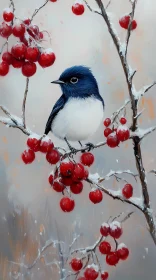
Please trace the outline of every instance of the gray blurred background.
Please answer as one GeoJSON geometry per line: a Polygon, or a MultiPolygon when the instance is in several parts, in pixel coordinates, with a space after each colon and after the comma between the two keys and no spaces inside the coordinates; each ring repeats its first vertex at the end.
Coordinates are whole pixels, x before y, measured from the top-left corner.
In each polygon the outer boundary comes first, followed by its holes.
{"type": "MultiPolygon", "coordinates": [[[[89,188],[87,184],[81,196],[76,197],[76,206],[74,211],[68,214],[62,213],[59,207],[60,194],[55,193],[49,189],[47,178],[51,169],[42,154],[37,154],[37,160],[29,166],[25,166],[20,159],[21,152],[26,148],[27,137],[18,130],[5,127],[0,123],[0,254],[0,280],[17,279],[22,280],[61,279],[56,265],[50,265],[52,261],[58,260],[57,245],[47,251],[44,259],[39,260],[33,268],[29,270],[19,264],[31,265],[38,254],[38,248],[42,248],[47,240],[60,238],[64,243],[63,249],[66,254],[69,245],[72,241],[73,235],[83,233],[81,237],[74,246],[79,247],[93,244],[98,237],[100,225],[111,216],[115,216],[122,212],[135,211],[134,215],[124,224],[124,233],[121,241],[127,244],[131,251],[129,260],[121,263],[115,268],[106,267],[105,262],[101,257],[102,267],[110,272],[110,280],[144,280],[148,279],[155,280],[156,249],[148,231],[144,218],[140,212],[130,206],[111,199],[105,195],[102,203],[94,206],[88,199],[89,188]]],[[[104,22],[98,15],[90,13],[87,8],[85,14],[80,17],[75,17],[71,11],[73,0],[59,0],[55,3],[50,3],[39,12],[34,21],[41,29],[48,31],[51,37],[52,47],[56,55],[56,61],[54,65],[46,69],[38,67],[37,74],[31,78],[27,102],[26,113],[27,124],[35,133],[42,134],[48,117],[52,107],[61,94],[60,87],[49,84],[52,80],[57,79],[62,71],[69,66],[80,64],[90,66],[98,81],[101,93],[106,103],[105,116],[109,116],[122,105],[128,97],[127,87],[119,59],[104,22]]],[[[132,67],[138,70],[134,80],[137,89],[144,85],[148,84],[156,79],[156,61],[155,56],[156,42],[155,38],[156,10],[155,1],[139,0],[135,17],[138,24],[137,30],[132,34],[129,51],[129,60],[132,67]]],[[[111,170],[129,169],[136,172],[131,140],[112,150],[106,147],[94,150],[96,160],[91,170],[102,175],[106,174],[111,170]]],[[[4,104],[14,115],[21,116],[21,107],[25,84],[25,79],[18,69],[11,68],[9,75],[0,79],[1,90],[0,95],[0,103],[4,104]]],[[[145,108],[144,114],[140,119],[140,127],[147,127],[155,124],[155,87],[143,99],[140,105],[140,109],[145,108]]],[[[122,41],[125,37],[125,31],[119,27],[118,22],[119,17],[130,11],[130,5],[128,0],[113,0],[108,10],[122,41]]],[[[144,165],[147,171],[156,167],[155,132],[142,142],[144,165]]],[[[16,16],[20,18],[31,16],[36,7],[42,4],[44,0],[15,0],[16,16]]],[[[153,211],[156,211],[156,202],[155,177],[151,175],[147,177],[153,211]]],[[[135,197],[140,195],[140,185],[132,178],[123,176],[133,184],[135,197]]],[[[102,124],[98,132],[89,142],[103,141],[103,129],[102,124]]],[[[115,190],[123,186],[122,183],[116,183],[112,180],[104,185],[115,190]]],[[[8,1],[0,0],[1,19],[3,9],[8,6],[8,1]]],[[[52,135],[50,136],[56,145],[66,146],[52,135]]],[[[94,1],[89,1],[90,5],[96,7],[94,1]]],[[[50,47],[50,43],[46,41],[43,45],[50,47]]],[[[4,42],[0,37],[0,45],[4,42]]],[[[129,120],[131,116],[128,112],[129,120]]]]}

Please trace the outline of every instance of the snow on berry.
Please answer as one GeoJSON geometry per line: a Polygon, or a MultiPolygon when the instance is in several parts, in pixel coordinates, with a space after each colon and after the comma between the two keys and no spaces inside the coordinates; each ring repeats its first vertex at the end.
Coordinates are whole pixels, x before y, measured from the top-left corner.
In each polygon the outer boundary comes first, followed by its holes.
{"type": "Polygon", "coordinates": [[[84,275],[87,280],[94,280],[98,278],[99,273],[99,269],[97,265],[91,264],[93,265],[88,265],[84,272],[84,275]]]}
{"type": "Polygon", "coordinates": [[[89,194],[89,198],[91,201],[92,202],[95,204],[100,203],[101,202],[103,198],[103,194],[102,194],[101,190],[97,189],[92,189],[92,190],[89,194]]]}
{"type": "Polygon", "coordinates": [[[119,140],[117,136],[116,132],[112,132],[114,133],[109,134],[107,138],[107,144],[110,148],[114,148],[118,146],[120,141],[119,140]]]}
{"type": "Polygon", "coordinates": [[[70,264],[72,268],[74,271],[78,271],[82,269],[83,265],[82,261],[80,260],[82,259],[75,258],[71,260],[70,264]]]}
{"type": "Polygon", "coordinates": [[[93,163],[94,161],[94,155],[93,154],[89,152],[84,152],[86,153],[82,153],[81,158],[81,162],[82,164],[90,167],[93,163]]]}
{"type": "Polygon", "coordinates": [[[127,199],[131,198],[133,195],[133,188],[131,184],[127,184],[123,187],[122,192],[123,196],[127,199]]]}
{"type": "Polygon", "coordinates": [[[100,231],[101,235],[106,237],[107,236],[109,235],[110,227],[108,223],[103,223],[101,226],[100,231]]]}
{"type": "Polygon", "coordinates": [[[40,152],[45,153],[50,152],[54,147],[54,145],[50,138],[47,136],[45,137],[41,140],[40,147],[40,152]]]}
{"type": "Polygon", "coordinates": [[[0,36],[5,37],[3,38],[8,38],[12,33],[12,26],[4,22],[0,24],[0,36]]]}
{"type": "Polygon", "coordinates": [[[72,12],[76,15],[82,15],[84,13],[85,9],[85,8],[82,1],[80,0],[76,0],[75,4],[72,6],[72,12]]]}
{"type": "Polygon", "coordinates": [[[14,16],[14,15],[11,9],[9,8],[5,8],[3,12],[3,19],[7,22],[11,22],[13,20],[14,16]]]}
{"type": "Polygon", "coordinates": [[[25,164],[29,164],[33,162],[35,159],[35,154],[33,150],[29,149],[27,150],[25,150],[22,154],[21,156],[23,161],[25,164]]]}
{"type": "Polygon", "coordinates": [[[22,74],[27,77],[29,77],[33,76],[36,72],[37,68],[35,63],[34,62],[26,61],[25,61],[22,66],[22,74]]]}
{"type": "Polygon", "coordinates": [[[122,229],[121,224],[117,221],[113,221],[110,225],[110,231],[109,232],[112,237],[116,239],[120,238],[123,232],[122,229]]]}
{"type": "Polygon", "coordinates": [[[123,243],[122,243],[118,245],[118,249],[117,252],[119,259],[124,260],[126,260],[128,258],[129,254],[129,250],[125,244],[123,243]]]}
{"type": "Polygon", "coordinates": [[[27,142],[27,144],[29,148],[30,148],[35,152],[39,151],[40,149],[40,145],[41,141],[40,138],[42,138],[38,135],[36,134],[32,134],[28,137],[27,142]]]}
{"type": "MultiPolygon", "coordinates": [[[[122,17],[121,17],[119,21],[120,26],[125,29],[128,29],[130,21],[130,15],[126,15],[122,17]]],[[[136,20],[132,20],[131,26],[131,30],[132,30],[136,29],[137,25],[137,24],[136,20]]]]}
{"type": "Polygon", "coordinates": [[[54,64],[52,63],[54,63],[56,58],[54,53],[52,49],[48,48],[50,49],[47,49],[41,52],[41,53],[38,59],[38,63],[39,63],[41,67],[45,68],[50,66],[54,64]]]}
{"type": "Polygon", "coordinates": [[[110,253],[111,251],[111,247],[110,243],[106,242],[108,241],[105,241],[101,242],[99,246],[99,252],[100,250],[101,254],[105,254],[106,255],[110,253]]]}
{"type": "Polygon", "coordinates": [[[56,164],[60,159],[60,155],[58,151],[54,149],[50,151],[46,154],[46,158],[47,160],[50,164],[56,164]]]}
{"type": "Polygon", "coordinates": [[[12,63],[12,54],[9,52],[4,52],[2,56],[2,60],[9,64],[10,66],[12,63]]]}
{"type": "Polygon", "coordinates": [[[107,280],[109,276],[108,272],[103,271],[102,273],[101,271],[101,280],[107,280]]]}
{"type": "Polygon", "coordinates": [[[83,183],[81,182],[76,182],[74,183],[73,183],[70,185],[70,189],[72,193],[76,194],[80,194],[82,192],[83,188],[83,183]]]}
{"type": "Polygon", "coordinates": [[[11,49],[11,53],[15,58],[21,60],[19,59],[24,59],[25,57],[26,50],[26,46],[22,43],[18,43],[14,45],[13,45],[11,49]]]}
{"type": "Polygon", "coordinates": [[[7,62],[3,61],[1,62],[0,63],[0,76],[6,76],[8,74],[9,70],[9,64],[7,62]]]}
{"type": "Polygon", "coordinates": [[[12,32],[15,37],[20,37],[24,36],[25,30],[25,25],[19,21],[16,21],[13,27],[13,28],[12,32]]]}
{"type": "Polygon", "coordinates": [[[106,263],[109,265],[114,266],[118,263],[119,259],[118,254],[117,252],[110,252],[106,257],[106,263]]]}
{"type": "Polygon", "coordinates": [[[75,204],[74,200],[73,200],[68,197],[63,197],[60,201],[60,205],[61,209],[65,212],[70,212],[74,209],[75,205],[75,204]]]}
{"type": "Polygon", "coordinates": [[[108,127],[111,123],[111,119],[110,118],[106,118],[104,121],[104,123],[103,123],[105,127],[108,127]]]}
{"type": "Polygon", "coordinates": [[[63,176],[67,177],[72,175],[74,170],[74,163],[70,161],[62,161],[60,165],[60,174],[63,176]]]}
{"type": "Polygon", "coordinates": [[[104,136],[107,137],[108,137],[108,135],[112,133],[112,129],[108,127],[104,130],[104,136]]]}
{"type": "Polygon", "coordinates": [[[118,139],[122,142],[128,140],[130,136],[130,132],[128,127],[126,125],[122,125],[118,127],[117,131],[117,135],[118,139]]]}

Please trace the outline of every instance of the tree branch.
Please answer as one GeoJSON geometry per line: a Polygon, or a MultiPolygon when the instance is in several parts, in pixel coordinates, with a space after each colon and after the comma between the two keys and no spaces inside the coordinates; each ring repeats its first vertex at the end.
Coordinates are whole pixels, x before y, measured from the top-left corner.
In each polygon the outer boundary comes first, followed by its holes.
{"type": "Polygon", "coordinates": [[[23,127],[26,128],[26,124],[25,115],[26,102],[28,91],[29,82],[29,78],[26,78],[26,86],[24,94],[23,102],[22,107],[22,113],[23,127]]]}

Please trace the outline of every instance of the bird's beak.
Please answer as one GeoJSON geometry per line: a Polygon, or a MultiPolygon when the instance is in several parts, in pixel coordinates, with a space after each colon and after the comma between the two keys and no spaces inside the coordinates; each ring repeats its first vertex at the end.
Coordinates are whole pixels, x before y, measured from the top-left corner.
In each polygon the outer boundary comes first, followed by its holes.
{"type": "Polygon", "coordinates": [[[51,83],[58,84],[64,84],[64,82],[60,80],[54,80],[56,81],[52,81],[51,83]]]}

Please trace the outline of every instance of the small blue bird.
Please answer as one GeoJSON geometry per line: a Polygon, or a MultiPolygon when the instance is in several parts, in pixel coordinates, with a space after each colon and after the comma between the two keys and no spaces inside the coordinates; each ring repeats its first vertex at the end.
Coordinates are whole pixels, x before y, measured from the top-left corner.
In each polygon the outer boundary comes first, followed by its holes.
{"type": "Polygon", "coordinates": [[[62,94],[54,106],[47,122],[45,130],[45,134],[47,134],[51,131],[59,138],[64,139],[67,143],[69,147],[71,147],[68,141],[78,141],[85,140],[87,139],[96,132],[103,118],[104,108],[104,102],[99,92],[97,82],[91,71],[88,67],[80,66],[73,66],[73,67],[66,69],[61,75],[58,80],[52,82],[52,83],[61,85],[62,94]]]}

